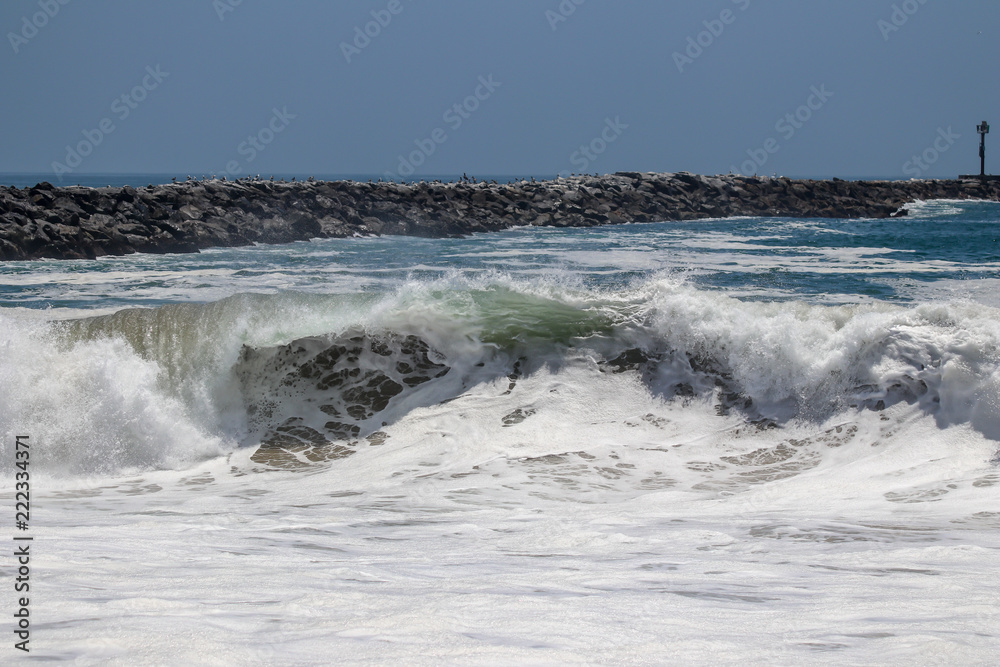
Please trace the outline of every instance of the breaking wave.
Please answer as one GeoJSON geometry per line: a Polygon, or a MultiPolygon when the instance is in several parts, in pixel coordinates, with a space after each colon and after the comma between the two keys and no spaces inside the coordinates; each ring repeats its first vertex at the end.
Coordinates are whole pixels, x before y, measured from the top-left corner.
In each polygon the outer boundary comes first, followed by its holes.
{"type": "MultiPolygon", "coordinates": [[[[661,276],[617,291],[521,282],[496,274],[475,279],[455,277],[407,284],[393,293],[334,296],[299,294],[241,295],[206,304],[173,305],[49,323],[14,309],[0,314],[4,353],[0,365],[0,409],[5,437],[28,432],[38,444],[32,462],[53,474],[88,475],[183,467],[239,449],[253,449],[255,461],[280,467],[335,459],[385,441],[387,427],[406,423],[416,411],[433,406],[445,413],[456,398],[514,392],[520,380],[545,372],[568,387],[599,386],[609,377],[630,377],[668,413],[696,405],[730,425],[734,417],[759,429],[824,423],[907,404],[942,428],[966,423],[987,438],[1000,441],[1000,316],[980,305],[946,303],[899,306],[880,303],[835,306],[744,301],[661,276]]],[[[499,429],[521,422],[535,409],[525,404],[489,428],[499,429]]],[[[562,404],[565,429],[580,429],[573,416],[594,406],[562,404]]],[[[620,444],[630,441],[629,419],[621,419],[620,444]]],[[[593,391],[579,392],[580,400],[594,401],[593,391]]]]}

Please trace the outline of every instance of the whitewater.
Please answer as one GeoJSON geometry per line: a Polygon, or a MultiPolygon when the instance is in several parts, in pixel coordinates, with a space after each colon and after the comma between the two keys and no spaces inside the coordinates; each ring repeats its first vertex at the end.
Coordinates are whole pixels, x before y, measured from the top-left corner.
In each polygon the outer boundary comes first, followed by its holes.
{"type": "MultiPolygon", "coordinates": [[[[937,201],[911,204],[906,218],[883,220],[728,219],[568,229],[526,227],[460,239],[354,238],[165,255],[9,263],[0,266],[0,475],[6,513],[0,538],[14,544],[14,438],[25,434],[31,441],[32,661],[86,665],[379,664],[990,664],[1000,650],[1000,595],[996,586],[1000,514],[1000,203],[937,201]]],[[[14,581],[15,562],[0,561],[0,579],[14,581]]]]}

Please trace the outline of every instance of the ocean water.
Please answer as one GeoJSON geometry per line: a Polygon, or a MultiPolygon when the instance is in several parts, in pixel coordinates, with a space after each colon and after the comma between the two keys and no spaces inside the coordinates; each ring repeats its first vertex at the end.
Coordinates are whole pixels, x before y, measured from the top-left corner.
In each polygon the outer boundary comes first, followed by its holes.
{"type": "MultiPolygon", "coordinates": [[[[138,187],[166,184],[176,181],[181,182],[192,179],[200,180],[216,176],[214,173],[192,172],[104,173],[72,173],[59,175],[52,172],[0,172],[0,186],[12,186],[20,188],[30,188],[42,182],[48,182],[56,186],[115,187],[129,186],[138,187]]],[[[276,173],[246,174],[242,176],[276,180],[306,180],[310,178],[331,181],[342,180],[367,181],[390,180],[391,174],[359,173],[343,174],[297,173],[280,172],[276,173]]],[[[556,178],[555,174],[467,174],[482,180],[496,180],[500,183],[530,178],[548,180],[556,178]]],[[[396,175],[391,180],[403,181],[410,180],[439,180],[445,182],[459,181],[466,174],[426,174],[409,179],[396,175]]]]}
{"type": "MultiPolygon", "coordinates": [[[[1000,203],[946,201],[911,204],[908,218],[887,220],[728,219],[579,229],[523,228],[463,239],[357,238],[208,251],[195,255],[137,255],[89,261],[44,261],[0,264],[0,464],[9,536],[13,533],[14,436],[31,438],[32,659],[84,665],[379,664],[990,664],[1000,650],[1000,595],[996,584],[1000,529],[1000,203]]],[[[13,560],[3,560],[0,577],[13,581],[13,560]]]]}

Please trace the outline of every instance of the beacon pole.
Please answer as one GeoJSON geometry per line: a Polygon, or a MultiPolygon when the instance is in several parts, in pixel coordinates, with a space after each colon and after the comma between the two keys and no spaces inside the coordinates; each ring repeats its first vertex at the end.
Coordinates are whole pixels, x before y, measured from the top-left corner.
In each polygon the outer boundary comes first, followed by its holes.
{"type": "Polygon", "coordinates": [[[979,153],[981,161],[981,177],[985,177],[985,137],[989,132],[990,128],[986,121],[983,121],[981,125],[977,126],[977,131],[980,135],[981,138],[980,143],[979,153]]]}

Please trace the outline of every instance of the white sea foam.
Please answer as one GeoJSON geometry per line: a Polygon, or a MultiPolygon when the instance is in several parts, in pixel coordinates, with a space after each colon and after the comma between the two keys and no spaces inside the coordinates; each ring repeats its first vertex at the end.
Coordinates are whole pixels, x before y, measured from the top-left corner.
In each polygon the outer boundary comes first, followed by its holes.
{"type": "MultiPolygon", "coordinates": [[[[408,240],[403,258],[394,239],[366,239],[211,252],[197,257],[121,257],[121,277],[52,283],[18,275],[62,267],[21,265],[5,274],[7,302],[59,308],[0,310],[0,437],[31,436],[33,658],[94,664],[745,664],[990,663],[1000,641],[1000,595],[988,583],[1000,543],[1000,318],[983,281],[957,280],[941,263],[880,257],[882,241],[842,249],[798,247],[742,253],[738,235],[688,234],[692,247],[653,233],[620,238],[598,231],[522,230],[476,242],[408,240]],[[861,294],[811,296],[793,285],[746,278],[778,269],[831,277],[865,276],[868,261],[895,275],[866,282],[900,297],[894,304],[861,294]],[[359,428],[356,435],[306,443],[330,421],[359,428]],[[433,372],[409,368],[423,353],[425,344],[433,372]],[[722,272],[739,278],[705,286],[698,281],[722,272]],[[316,357],[337,345],[345,354],[320,364],[316,357]],[[379,252],[391,266],[355,260],[379,252]],[[189,281],[178,264],[203,271],[189,281]],[[477,259],[477,246],[499,254],[477,259]]],[[[9,445],[0,456],[5,485],[13,470],[9,445]]],[[[796,223],[774,222],[773,238],[796,223]]]]}
{"type": "Polygon", "coordinates": [[[479,385],[450,403],[417,408],[386,429],[388,440],[303,472],[257,472],[245,449],[181,473],[159,472],[83,485],[45,483],[36,521],[46,536],[37,560],[46,616],[62,620],[43,632],[62,657],[88,664],[181,664],[215,659],[241,663],[318,664],[331,654],[355,664],[687,662],[923,662],[933,655],[970,663],[988,660],[996,644],[996,591],[981,584],[997,546],[1000,475],[986,462],[995,447],[965,425],[943,431],[916,405],[835,417],[827,422],[760,430],[715,413],[710,401],[663,402],[652,396],[634,375],[601,373],[583,357],[555,372],[543,369],[521,380],[509,394],[505,380],[479,385]],[[504,418],[518,409],[528,417],[504,427],[504,418]]]}
{"type": "MultiPolygon", "coordinates": [[[[826,420],[841,411],[903,401],[917,405],[943,427],[967,423],[988,437],[1000,439],[1000,318],[995,310],[962,303],[904,307],[883,304],[824,306],[795,302],[744,301],[697,289],[669,275],[625,291],[591,291],[565,279],[521,281],[499,275],[454,276],[431,282],[411,281],[392,295],[352,298],[294,295],[236,297],[213,304],[140,309],[57,325],[4,314],[3,405],[8,435],[21,428],[53,442],[39,462],[85,473],[187,465],[234,447],[246,438],[245,396],[235,371],[243,346],[263,349],[311,336],[337,335],[350,329],[417,336],[455,370],[448,381],[465,378],[430,403],[459,395],[464,387],[507,373],[518,356],[531,371],[553,363],[559,369],[579,353],[604,364],[630,349],[641,350],[647,361],[635,369],[653,395],[668,398],[682,389],[706,399],[718,391],[748,400],[747,418],[826,420]],[[81,437],[92,445],[81,450],[76,443],[81,437]],[[481,371],[472,370],[475,362],[489,362],[481,371]]],[[[255,373],[289,372],[268,366],[255,373]]]]}
{"type": "Polygon", "coordinates": [[[907,204],[903,207],[910,216],[918,216],[924,218],[937,218],[958,216],[962,214],[973,200],[957,200],[942,199],[938,200],[917,200],[907,204]]]}

